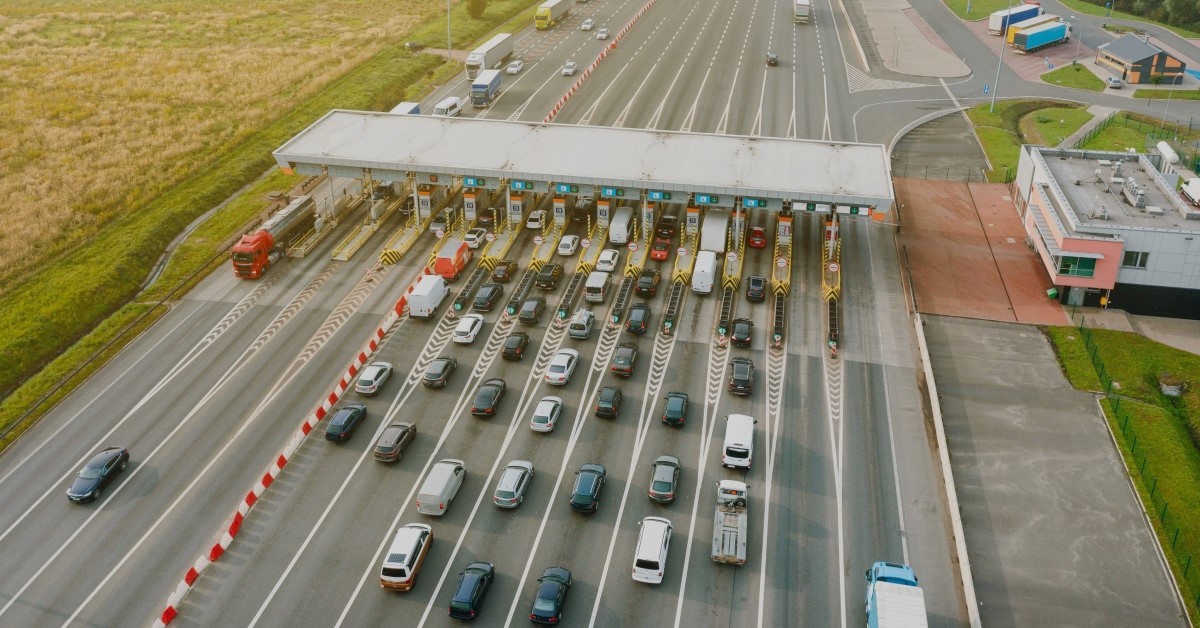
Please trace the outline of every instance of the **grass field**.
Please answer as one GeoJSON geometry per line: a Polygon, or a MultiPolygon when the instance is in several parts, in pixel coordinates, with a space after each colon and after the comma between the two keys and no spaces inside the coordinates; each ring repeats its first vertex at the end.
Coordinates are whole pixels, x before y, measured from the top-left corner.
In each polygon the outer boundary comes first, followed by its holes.
{"type": "Polygon", "coordinates": [[[1076,64],[1064,66],[1041,75],[1040,78],[1044,81],[1051,84],[1064,87],[1082,89],[1099,92],[1104,91],[1104,82],[1092,72],[1083,65],[1076,64]]]}
{"type": "MultiPolygon", "coordinates": [[[[1193,434],[1200,435],[1200,390],[1196,378],[1200,371],[1200,356],[1165,346],[1139,335],[1125,332],[1095,329],[1092,336],[1105,372],[1115,383],[1114,390],[1120,397],[1109,397],[1103,402],[1110,427],[1116,438],[1138,491],[1182,589],[1191,617],[1197,617],[1196,595],[1200,594],[1200,574],[1191,563],[1200,557],[1200,505],[1195,498],[1200,492],[1200,452],[1193,434]],[[1177,409],[1159,393],[1156,381],[1164,371],[1184,377],[1190,384],[1177,409]]],[[[1079,330],[1073,327],[1057,327],[1046,330],[1069,380],[1077,389],[1099,391],[1102,385],[1079,330]]]]}
{"type": "Polygon", "coordinates": [[[1171,139],[1177,138],[1185,142],[1200,140],[1200,128],[1190,129],[1185,126],[1175,126],[1170,123],[1163,124],[1163,120],[1127,112],[1123,112],[1113,118],[1111,122],[1083,145],[1086,149],[1124,151],[1130,147],[1144,152],[1148,135],[1154,143],[1158,138],[1171,139]]]}
{"type": "Polygon", "coordinates": [[[1143,22],[1149,24],[1157,24],[1166,28],[1185,38],[1200,38],[1200,34],[1188,30],[1151,21],[1141,17],[1117,11],[1112,11],[1110,16],[1104,5],[1097,5],[1079,0],[1059,0],[1064,5],[1073,11],[1095,16],[1107,16],[1112,18],[1143,22]]]}
{"type": "Polygon", "coordinates": [[[1020,4],[1019,0],[942,0],[956,15],[965,20],[977,20],[986,19],[993,11],[1004,9],[1012,5],[1020,4]],[[968,4],[970,9],[968,13],[968,4]]]}
{"type": "Polygon", "coordinates": [[[1165,100],[1169,99],[1174,100],[1200,100],[1200,90],[1175,90],[1148,88],[1140,88],[1135,91],[1133,95],[1136,98],[1156,99],[1165,100]]]}
{"type": "Polygon", "coordinates": [[[1056,107],[1042,109],[1025,116],[1020,120],[1019,127],[1026,143],[1037,144],[1055,147],[1094,117],[1086,109],[1077,107],[1056,107]]]}
{"type": "Polygon", "coordinates": [[[1021,143],[1057,143],[1059,137],[1067,137],[1091,117],[1086,111],[1057,101],[1041,100],[1007,100],[996,103],[995,111],[990,111],[990,103],[977,105],[966,112],[994,170],[987,172],[988,181],[1004,182],[1006,176],[1015,175],[1021,143]]]}

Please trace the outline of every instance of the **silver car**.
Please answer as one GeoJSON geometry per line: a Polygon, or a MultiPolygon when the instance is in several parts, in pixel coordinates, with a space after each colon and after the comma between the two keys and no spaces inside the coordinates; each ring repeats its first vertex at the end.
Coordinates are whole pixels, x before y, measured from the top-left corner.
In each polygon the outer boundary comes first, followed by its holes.
{"type": "Polygon", "coordinates": [[[370,396],[376,394],[383,383],[385,383],[392,373],[393,368],[392,364],[385,362],[373,362],[363,369],[357,380],[355,387],[356,392],[363,395],[370,396]]]}
{"type": "Polygon", "coordinates": [[[538,432],[549,432],[554,430],[561,414],[563,403],[562,398],[555,396],[545,396],[538,403],[534,411],[530,421],[530,430],[538,432]]]}
{"type": "Polygon", "coordinates": [[[523,460],[514,460],[509,462],[501,475],[494,494],[494,502],[496,506],[503,508],[516,508],[522,503],[525,492],[533,476],[534,467],[532,462],[523,460]]]}
{"type": "Polygon", "coordinates": [[[560,349],[553,357],[550,362],[544,377],[546,383],[553,385],[566,385],[568,382],[579,360],[579,352],[573,349],[560,349]]]}

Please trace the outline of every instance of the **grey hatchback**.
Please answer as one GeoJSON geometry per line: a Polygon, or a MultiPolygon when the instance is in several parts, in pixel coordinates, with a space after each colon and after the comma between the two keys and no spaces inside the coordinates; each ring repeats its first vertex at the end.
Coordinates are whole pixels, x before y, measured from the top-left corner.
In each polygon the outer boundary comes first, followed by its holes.
{"type": "Polygon", "coordinates": [[[402,456],[404,451],[414,439],[416,434],[416,428],[414,424],[409,422],[395,422],[386,427],[378,439],[373,450],[374,459],[383,462],[397,462],[402,456]]]}

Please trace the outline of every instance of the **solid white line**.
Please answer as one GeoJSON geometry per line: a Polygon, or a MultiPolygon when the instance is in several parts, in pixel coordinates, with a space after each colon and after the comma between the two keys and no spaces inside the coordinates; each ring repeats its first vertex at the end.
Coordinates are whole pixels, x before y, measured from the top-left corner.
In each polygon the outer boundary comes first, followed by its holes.
{"type": "Polygon", "coordinates": [[[614,127],[623,127],[626,119],[633,105],[637,100],[640,93],[652,75],[658,64],[656,63],[647,71],[645,76],[633,95],[611,126],[614,127]]]}
{"type": "MultiPolygon", "coordinates": [[[[838,0],[838,4],[845,21],[846,27],[850,34],[864,68],[864,71],[869,72],[870,66],[866,59],[864,50],[849,18],[848,13],[842,0],[838,0]]],[[[838,31],[835,22],[833,30],[838,31]]],[[[838,37],[840,46],[840,33],[838,37]]]]}

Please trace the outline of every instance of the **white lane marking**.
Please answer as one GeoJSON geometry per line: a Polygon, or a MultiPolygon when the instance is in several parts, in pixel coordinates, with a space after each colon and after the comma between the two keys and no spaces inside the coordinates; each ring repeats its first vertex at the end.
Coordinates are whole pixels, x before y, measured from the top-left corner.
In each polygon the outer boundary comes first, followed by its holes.
{"type": "Polygon", "coordinates": [[[667,89],[665,90],[658,106],[645,126],[645,128],[652,129],[656,128],[667,103],[671,93],[685,66],[684,63],[680,63],[679,67],[673,79],[667,89]]]}
{"type": "MultiPolygon", "coordinates": [[[[838,4],[845,21],[846,27],[850,34],[864,68],[864,71],[869,72],[870,66],[865,56],[865,52],[851,23],[848,13],[842,0],[838,0],[838,4]]],[[[840,32],[838,35],[839,43],[839,48],[841,45],[840,32]]],[[[837,33],[836,19],[833,29],[837,33]]]]}
{"type": "Polygon", "coordinates": [[[765,91],[768,74],[764,69],[762,85],[760,91],[760,96],[756,116],[752,124],[750,136],[762,136],[763,105],[765,98],[765,91]]]}
{"type": "Polygon", "coordinates": [[[617,128],[623,127],[626,119],[634,103],[638,101],[638,97],[644,87],[652,75],[658,64],[656,62],[645,75],[643,79],[617,118],[610,126],[617,128]]]}
{"type": "Polygon", "coordinates": [[[621,75],[632,65],[632,60],[625,63],[618,72],[602,91],[589,108],[585,112],[583,117],[576,123],[580,125],[590,125],[591,120],[603,99],[616,84],[621,75]]]}
{"type": "Polygon", "coordinates": [[[741,64],[739,59],[739,64],[735,71],[731,86],[725,107],[716,129],[714,130],[714,134],[726,134],[727,127],[732,99],[737,92],[735,88],[740,71],[741,64]]]}
{"type": "Polygon", "coordinates": [[[766,427],[767,439],[766,456],[767,460],[765,486],[762,511],[762,548],[760,560],[760,582],[758,600],[758,614],[757,627],[763,628],[766,603],[765,598],[770,538],[769,533],[769,521],[772,503],[772,491],[778,443],[783,430],[783,410],[782,405],[783,390],[786,380],[787,352],[782,349],[766,348],[768,353],[766,427]]]}
{"type": "Polygon", "coordinates": [[[828,87],[828,76],[823,71],[822,76],[822,80],[824,100],[824,132],[823,139],[827,141],[831,140],[832,136],[830,121],[829,111],[828,96],[829,92],[828,87]]]}

